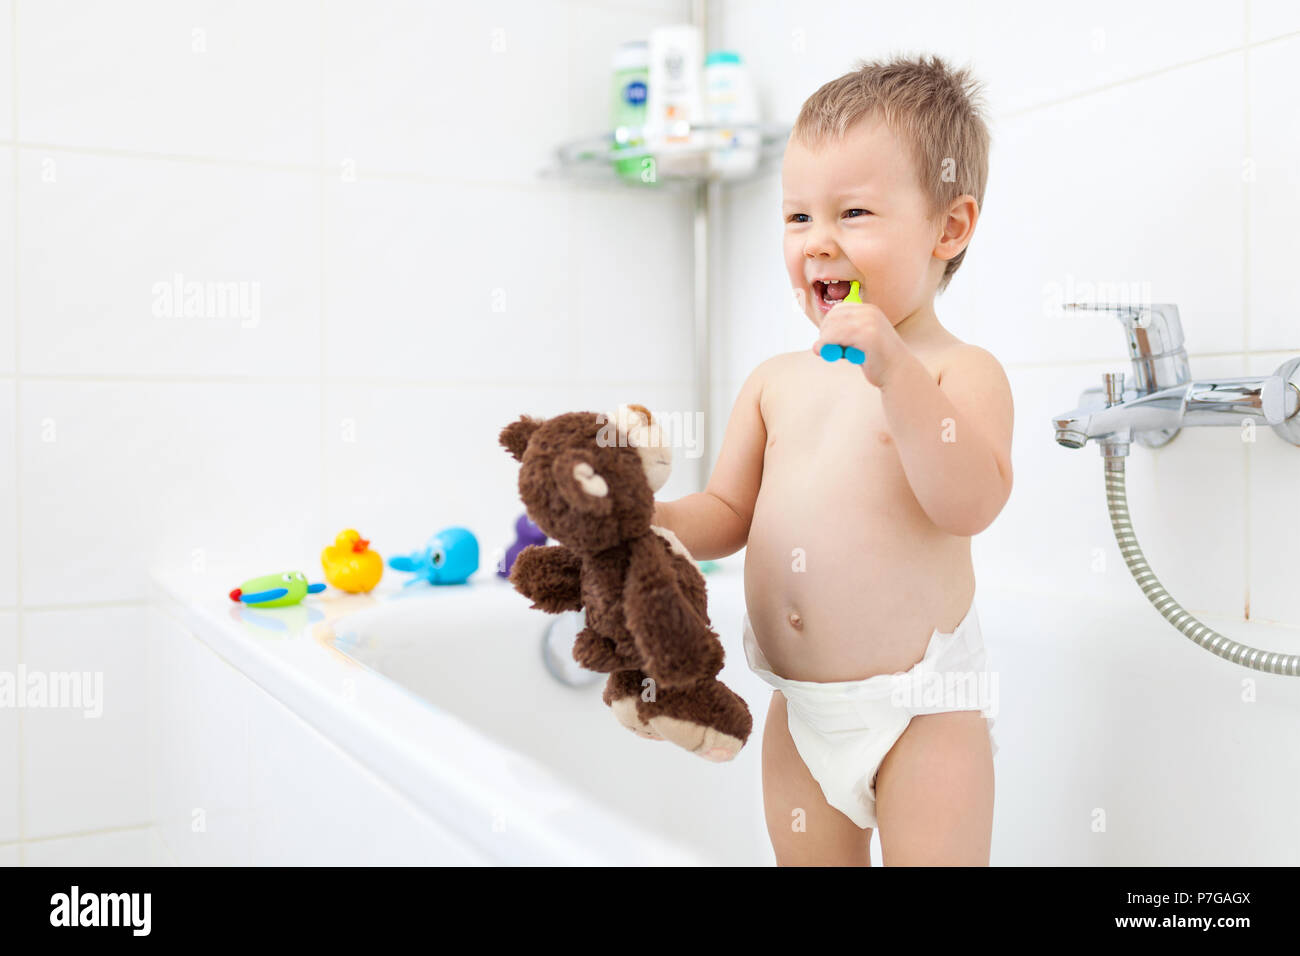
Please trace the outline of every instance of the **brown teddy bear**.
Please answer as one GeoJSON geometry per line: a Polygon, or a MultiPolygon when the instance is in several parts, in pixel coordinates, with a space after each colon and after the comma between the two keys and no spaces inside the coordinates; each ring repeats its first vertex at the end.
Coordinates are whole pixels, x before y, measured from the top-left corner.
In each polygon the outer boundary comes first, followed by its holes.
{"type": "Polygon", "coordinates": [[[514,587],[543,611],[555,613],[586,608],[586,626],[576,638],[572,656],[586,669],[609,674],[602,698],[622,724],[644,738],[668,740],[711,761],[729,761],[740,751],[752,730],[752,718],[744,701],[717,678],[725,653],[708,617],[705,581],[695,561],[670,530],[653,526],[654,494],[667,479],[671,464],[670,450],[648,408],[624,404],[613,415],[577,411],[542,420],[524,415],[501,431],[500,442],[520,463],[519,492],[529,517],[558,545],[528,547],[519,554],[509,574],[514,587]]]}

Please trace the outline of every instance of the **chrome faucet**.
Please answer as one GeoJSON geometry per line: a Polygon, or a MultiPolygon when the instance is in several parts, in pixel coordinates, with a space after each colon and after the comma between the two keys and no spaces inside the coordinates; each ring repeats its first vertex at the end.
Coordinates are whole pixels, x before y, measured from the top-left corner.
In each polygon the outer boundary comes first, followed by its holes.
{"type": "Polygon", "coordinates": [[[1105,373],[1102,386],[1086,389],[1080,396],[1079,407],[1054,417],[1056,442],[1067,448],[1078,448],[1095,439],[1105,456],[1126,455],[1132,441],[1153,449],[1171,441],[1182,427],[1207,425],[1238,426],[1247,421],[1272,427],[1281,438],[1300,446],[1300,357],[1287,361],[1270,376],[1192,380],[1176,304],[1129,305],[1076,303],[1065,305],[1066,310],[1114,312],[1124,328],[1132,370],[1132,383],[1126,382],[1123,373],[1105,373]]]}

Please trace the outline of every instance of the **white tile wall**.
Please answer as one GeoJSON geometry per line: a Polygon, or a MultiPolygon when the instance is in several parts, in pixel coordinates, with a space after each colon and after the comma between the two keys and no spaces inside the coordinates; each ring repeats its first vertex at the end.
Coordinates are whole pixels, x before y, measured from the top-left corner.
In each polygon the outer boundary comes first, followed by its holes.
{"type": "MultiPolygon", "coordinates": [[[[18,451],[0,471],[0,574],[0,611],[24,622],[23,663],[139,661],[148,566],[246,559],[250,576],[312,556],[345,525],[360,525],[388,552],[417,547],[442,524],[467,523],[481,533],[485,567],[519,511],[513,466],[495,435],[521,412],[552,413],[631,400],[678,411],[689,408],[690,218],[688,195],[593,191],[539,175],[558,142],[600,130],[607,120],[610,57],[616,44],[690,15],[687,0],[510,0],[468,5],[343,0],[213,4],[205,0],[23,3],[0,0],[0,447],[18,451]],[[177,275],[215,298],[195,312],[160,299],[177,275]],[[249,311],[221,310],[230,282],[249,311]],[[341,419],[354,418],[358,431],[345,442],[341,419]]],[[[23,839],[35,859],[93,859],[130,839],[113,836],[149,821],[137,802],[144,718],[126,711],[91,731],[59,714],[24,721],[25,777],[16,777],[17,716],[0,714],[0,840],[23,839]],[[85,756],[93,770],[91,784],[69,789],[69,759],[85,756]]],[[[162,837],[178,859],[193,859],[186,787],[209,794],[208,778],[174,781],[162,837]]],[[[210,719],[191,710],[188,724],[168,730],[170,748],[212,738],[210,719]]],[[[235,826],[239,859],[248,858],[249,834],[216,801],[208,833],[235,826]]],[[[216,709],[235,686],[229,675],[189,694],[216,709]]],[[[688,467],[669,489],[691,491],[688,467]]],[[[19,648],[0,640],[0,665],[19,648]]]]}
{"type": "MultiPolygon", "coordinates": [[[[689,391],[682,387],[590,383],[580,388],[458,385],[454,386],[329,386],[325,408],[324,519],[330,534],[352,525],[376,542],[387,542],[385,556],[418,549],[434,531],[453,524],[468,527],[480,541],[480,567],[490,573],[492,552],[514,542],[514,521],[523,510],[518,501],[518,463],[498,444],[499,431],[522,413],[543,417],[577,409],[601,410],[622,401],[643,403],[655,411],[689,409],[689,391]]],[[[674,469],[661,494],[672,498],[692,491],[693,449],[674,448],[674,469]]]]}
{"type": "Polygon", "coordinates": [[[1249,6],[1250,38],[1252,42],[1265,40],[1300,31],[1300,8],[1288,0],[1250,0],[1249,6]]]}
{"type": "Polygon", "coordinates": [[[49,605],[80,601],[145,600],[148,568],[152,563],[183,564],[240,555],[260,555],[250,575],[269,572],[300,553],[299,548],[319,528],[320,460],[319,386],[213,382],[194,384],[44,379],[23,384],[21,505],[24,604],[49,605]]]}
{"type": "Polygon", "coordinates": [[[1151,301],[1178,303],[1191,354],[1240,350],[1243,343],[1243,185],[1240,174],[1244,136],[1243,54],[1235,53],[1073,99],[1044,110],[993,119],[998,142],[992,151],[984,211],[968,255],[950,288],[968,284],[961,312],[975,311],[956,325],[1007,363],[1041,363],[1122,356],[1121,341],[1113,320],[1093,315],[1061,315],[1059,304],[1076,300],[1083,282],[1149,290],[1151,301]],[[1142,148],[1116,148],[1112,142],[1140,129],[1142,148]]]}
{"type": "Polygon", "coordinates": [[[306,164],[316,161],[320,118],[321,20],[315,0],[289,0],[269,5],[250,0],[225,3],[134,0],[108,5],[85,0],[18,4],[18,107],[23,139],[29,143],[306,164]]]}
{"type": "Polygon", "coordinates": [[[147,762],[144,744],[147,725],[146,608],[122,607],[24,613],[24,662],[29,672],[38,671],[51,675],[90,673],[103,682],[96,715],[81,707],[29,708],[23,713],[24,795],[25,838],[34,839],[126,826],[141,826],[149,823],[147,762]]]}
{"type": "Polygon", "coordinates": [[[0,539],[0,600],[0,607],[12,607],[17,603],[19,545],[17,529],[18,516],[17,497],[17,462],[11,451],[15,448],[16,408],[17,384],[11,379],[0,378],[0,449],[5,449],[0,455],[0,539]]]}
{"type": "Polygon", "coordinates": [[[14,191],[14,148],[0,148],[0,226],[0,287],[0,373],[12,373],[15,366],[15,312],[13,307],[15,294],[15,275],[14,220],[15,214],[14,191]]]}
{"type": "Polygon", "coordinates": [[[313,176],[274,170],[28,149],[19,150],[21,236],[20,267],[21,366],[24,373],[63,375],[153,375],[297,376],[318,374],[320,361],[319,187],[313,176]]]}
{"type": "MultiPolygon", "coordinates": [[[[20,750],[20,711],[15,708],[0,708],[0,844],[16,842],[21,837],[20,816],[21,773],[20,750]]],[[[11,613],[2,613],[0,617],[0,673],[16,676],[19,662],[18,617],[11,613]]]]}
{"type": "MultiPolygon", "coordinates": [[[[517,511],[512,463],[494,443],[499,428],[522,411],[542,414],[636,399],[669,410],[691,410],[689,199],[577,188],[536,176],[556,143],[604,125],[612,47],[690,13],[686,0],[505,0],[475,5],[293,0],[288,3],[19,3],[0,0],[0,151],[0,396],[0,445],[20,453],[0,478],[0,537],[21,549],[21,594],[14,550],[0,549],[0,611],[24,621],[23,661],[119,673],[142,660],[146,566],[254,554],[270,568],[317,550],[345,524],[406,550],[444,523],[471,523],[487,557],[517,511]],[[179,274],[187,281],[248,283],[261,296],[255,329],[226,318],[155,315],[155,285],[179,274]]],[[[1053,286],[1085,281],[1150,282],[1154,298],[1180,304],[1197,374],[1267,371],[1300,349],[1287,213],[1298,195],[1294,5],[1276,0],[1197,5],[1109,3],[1074,14],[947,3],[921,14],[876,4],[725,0],[714,5],[722,41],[747,55],[769,118],[791,120],[804,96],[863,57],[911,47],[970,62],[988,83],[995,138],[986,212],[966,263],[938,307],[956,333],[989,348],[1006,362],[1017,398],[1016,493],[1001,520],[976,543],[980,580],[1019,580],[1029,587],[1104,595],[1129,586],[1108,533],[1096,454],[1055,447],[1046,420],[1123,359],[1113,320],[1055,319],[1042,306],[1053,286]]],[[[1133,512],[1153,564],[1194,608],[1244,615],[1300,625],[1300,602],[1274,540],[1287,534],[1300,454],[1266,433],[1247,446],[1229,432],[1183,435],[1165,451],[1133,453],[1133,512]],[[1195,555],[1217,554],[1213,578],[1195,555]]],[[[0,775],[0,843],[21,836],[31,859],[139,858],[139,836],[98,836],[148,822],[137,806],[144,718],[127,708],[88,733],[63,714],[24,715],[25,776],[0,775]],[[101,795],[67,790],[70,755],[90,761],[101,795]]],[[[779,247],[779,181],[772,177],[724,193],[713,425],[721,428],[740,382],[763,356],[807,345],[813,328],[790,308],[779,247]]],[[[164,787],[162,849],[183,862],[196,856],[186,813],[230,784],[204,777],[164,787]]],[[[217,809],[206,819],[236,856],[300,824],[244,821],[217,809]]],[[[239,764],[239,742],[213,743],[210,718],[194,710],[155,750],[208,739],[215,769],[239,764]]],[[[193,700],[241,700],[235,678],[217,668],[193,700]]],[[[0,760],[18,738],[14,715],[0,715],[0,760]]],[[[319,752],[303,793],[335,780],[319,752]]],[[[682,458],[665,497],[692,490],[682,458]]],[[[276,746],[317,746],[287,729],[276,746]]]]}
{"type": "MultiPolygon", "coordinates": [[[[1295,303],[1300,302],[1300,279],[1293,263],[1295,244],[1291,237],[1293,225],[1286,213],[1300,188],[1295,158],[1300,154],[1300,91],[1293,80],[1300,55],[1300,34],[1249,50],[1246,63],[1250,98],[1248,138],[1255,179],[1247,184],[1248,298],[1248,346],[1252,351],[1283,350],[1300,353],[1300,324],[1295,303]]],[[[1300,31],[1300,15],[1293,28],[1300,31]]]]}
{"type": "Polygon", "coordinates": [[[550,164],[552,148],[560,142],[601,131],[608,108],[610,55],[621,41],[645,38],[653,26],[686,18],[690,7],[682,0],[661,0],[641,4],[503,0],[471,4],[429,4],[413,0],[330,0],[325,4],[324,153],[327,166],[370,172],[402,173],[456,180],[531,183],[538,169],[550,164]]]}
{"type": "Polygon", "coordinates": [[[579,369],[580,325],[569,295],[571,266],[568,254],[572,224],[570,190],[373,181],[330,184],[326,190],[327,211],[325,341],[327,375],[452,382],[571,379],[579,369]]]}
{"type": "Polygon", "coordinates": [[[14,0],[0,0],[0,141],[10,140],[14,137],[13,110],[14,38],[12,27],[14,12],[14,0]]]}
{"type": "Polygon", "coordinates": [[[1011,0],[981,4],[971,25],[970,52],[981,75],[987,77],[990,101],[1000,113],[1030,109],[1071,96],[1091,96],[1096,90],[1179,67],[1242,45],[1245,35],[1245,0],[1196,0],[1187,3],[1176,0],[1104,0],[1096,5],[1056,7],[1039,4],[1021,4],[1011,0]]]}
{"type": "MultiPolygon", "coordinates": [[[[1052,441],[1051,415],[1075,407],[1080,390],[1099,384],[1101,372],[1128,370],[1119,324],[1104,315],[1063,316],[1049,304],[1088,293],[1082,283],[1147,284],[1153,301],[1179,304],[1194,377],[1266,373],[1300,351],[1289,211],[1300,197],[1300,123],[1297,118],[1295,5],[1258,3],[1246,4],[1113,3],[1065,12],[1006,2],[972,8],[954,2],[928,7],[925,16],[856,3],[732,2],[722,3],[724,41],[750,58],[773,118],[792,122],[804,97],[863,58],[898,52],[935,52],[956,65],[970,64],[985,85],[993,142],[984,210],[966,261],[935,309],[956,335],[992,350],[1007,368],[1016,403],[1015,490],[998,522],[973,542],[978,579],[989,584],[1100,597],[1136,591],[1108,527],[1098,452],[1063,450],[1052,441]],[[800,29],[817,41],[803,50],[800,29]]],[[[1135,526],[1148,558],[1169,589],[1194,611],[1275,621],[1300,627],[1300,600],[1279,542],[1294,536],[1300,452],[1264,429],[1251,444],[1232,428],[1187,431],[1161,451],[1135,449],[1129,460],[1129,496],[1135,526]]],[[[778,176],[727,190],[723,231],[723,274],[747,276],[723,304],[714,371],[725,392],[714,404],[721,415],[758,360],[808,343],[812,327],[790,307],[780,248],[778,176]]]]}
{"type": "Polygon", "coordinates": [[[90,867],[117,866],[168,866],[176,863],[152,826],[129,829],[107,831],[84,836],[32,841],[25,845],[25,866],[90,867]]]}
{"type": "MultiPolygon", "coordinates": [[[[1300,590],[1296,582],[1296,563],[1288,557],[1289,544],[1300,534],[1300,509],[1296,505],[1296,489],[1300,487],[1300,452],[1268,431],[1261,431],[1253,443],[1247,444],[1247,473],[1246,518],[1251,618],[1294,626],[1300,621],[1300,590]]],[[[1268,374],[1298,353],[1300,349],[1287,353],[1258,353],[1248,356],[1247,374],[1268,374]]]]}

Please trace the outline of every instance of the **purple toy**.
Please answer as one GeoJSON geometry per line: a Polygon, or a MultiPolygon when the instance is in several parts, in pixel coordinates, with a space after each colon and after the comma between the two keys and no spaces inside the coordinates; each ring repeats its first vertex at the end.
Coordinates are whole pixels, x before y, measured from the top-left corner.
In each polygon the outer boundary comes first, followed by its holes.
{"type": "Polygon", "coordinates": [[[507,579],[511,569],[520,552],[525,548],[533,544],[544,545],[548,536],[535,524],[528,517],[526,513],[518,518],[515,525],[516,540],[507,550],[502,560],[497,566],[496,575],[507,579]]]}

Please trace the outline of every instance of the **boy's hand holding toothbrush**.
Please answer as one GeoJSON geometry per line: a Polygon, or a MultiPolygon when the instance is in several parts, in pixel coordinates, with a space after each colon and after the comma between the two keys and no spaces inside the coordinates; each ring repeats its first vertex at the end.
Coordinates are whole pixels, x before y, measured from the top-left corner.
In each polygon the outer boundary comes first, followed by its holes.
{"type": "Polygon", "coordinates": [[[856,365],[860,365],[867,380],[876,387],[883,387],[890,371],[901,355],[908,355],[906,347],[885,314],[875,305],[863,303],[860,297],[858,281],[853,281],[849,295],[824,315],[819,328],[820,334],[813,346],[813,352],[830,363],[842,359],[856,365]]]}

